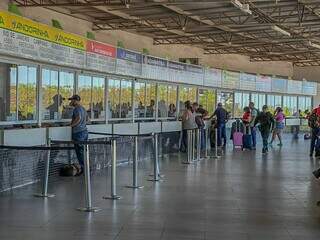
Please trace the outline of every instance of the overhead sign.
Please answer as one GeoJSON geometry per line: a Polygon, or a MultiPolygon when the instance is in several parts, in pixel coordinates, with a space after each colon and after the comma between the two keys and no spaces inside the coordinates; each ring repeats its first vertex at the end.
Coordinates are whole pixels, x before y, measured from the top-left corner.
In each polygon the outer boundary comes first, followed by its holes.
{"type": "Polygon", "coordinates": [[[288,80],[286,79],[276,78],[272,78],[272,92],[283,93],[287,93],[287,84],[288,80]]]}
{"type": "Polygon", "coordinates": [[[257,75],[256,80],[256,91],[267,92],[271,92],[272,90],[272,78],[269,76],[261,75],[257,75]]]}
{"type": "Polygon", "coordinates": [[[86,52],[87,50],[86,59],[86,64],[87,68],[100,71],[103,72],[109,72],[114,73],[116,69],[116,48],[110,45],[104,44],[99,42],[88,40],[87,43],[86,52]]]}
{"type": "Polygon", "coordinates": [[[168,77],[167,60],[150,56],[143,56],[142,75],[143,77],[151,79],[162,80],[169,80],[168,77]]]}
{"type": "Polygon", "coordinates": [[[188,83],[192,84],[203,85],[203,79],[204,75],[203,68],[202,66],[192,65],[186,65],[185,76],[186,74],[185,81],[188,83]]]}
{"type": "Polygon", "coordinates": [[[186,65],[182,63],[170,61],[168,61],[168,66],[169,80],[173,82],[178,82],[183,83],[184,81],[185,75],[186,65]]]}
{"type": "Polygon", "coordinates": [[[206,86],[217,87],[221,87],[222,83],[222,71],[220,69],[208,68],[204,70],[204,85],[206,86]]]}
{"type": "Polygon", "coordinates": [[[235,89],[239,89],[240,73],[238,72],[229,71],[223,70],[222,75],[222,87],[224,88],[235,89]]]}
{"type": "Polygon", "coordinates": [[[241,73],[240,76],[240,89],[245,90],[250,90],[255,91],[256,89],[256,75],[244,73],[241,73]]]}
{"type": "Polygon", "coordinates": [[[117,48],[117,57],[116,72],[123,75],[141,76],[142,70],[142,55],[139,53],[120,48],[117,48]]]}
{"type": "Polygon", "coordinates": [[[302,94],[303,83],[302,81],[288,80],[287,85],[287,92],[290,94],[302,94]]]}

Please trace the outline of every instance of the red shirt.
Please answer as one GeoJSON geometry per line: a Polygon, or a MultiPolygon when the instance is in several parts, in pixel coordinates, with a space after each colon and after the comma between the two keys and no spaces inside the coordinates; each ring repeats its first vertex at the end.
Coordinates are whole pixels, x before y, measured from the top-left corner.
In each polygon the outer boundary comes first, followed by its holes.
{"type": "Polygon", "coordinates": [[[320,116],[320,106],[316,108],[312,111],[315,112],[317,116],[320,116]]]}
{"type": "Polygon", "coordinates": [[[251,113],[249,112],[245,112],[243,115],[242,119],[244,123],[250,123],[251,119],[251,113]]]}

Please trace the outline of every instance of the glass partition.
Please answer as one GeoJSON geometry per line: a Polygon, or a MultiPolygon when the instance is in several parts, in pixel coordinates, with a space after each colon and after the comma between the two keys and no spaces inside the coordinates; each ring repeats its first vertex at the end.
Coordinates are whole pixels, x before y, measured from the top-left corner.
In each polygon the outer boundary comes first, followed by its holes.
{"type": "Polygon", "coordinates": [[[173,85],[169,85],[159,84],[158,87],[158,117],[161,118],[175,118],[176,116],[176,112],[177,92],[177,87],[173,85]]]}
{"type": "Polygon", "coordinates": [[[282,107],[282,96],[278,95],[267,95],[267,105],[269,109],[269,111],[273,113],[277,107],[282,107]]]}
{"type": "Polygon", "coordinates": [[[301,115],[304,116],[305,116],[305,111],[307,110],[311,111],[312,109],[312,99],[311,97],[299,96],[298,99],[298,109],[301,110],[301,115]]]}
{"type": "Polygon", "coordinates": [[[233,117],[233,97],[234,97],[233,93],[229,92],[225,92],[219,91],[217,94],[217,103],[222,103],[223,107],[225,108],[227,112],[229,112],[231,117],[233,117]]]}
{"type": "Polygon", "coordinates": [[[37,119],[37,68],[32,66],[22,65],[17,65],[6,63],[0,63],[0,74],[1,78],[0,89],[0,109],[1,121],[5,121],[9,122],[16,121],[33,121],[37,119]]]}
{"type": "Polygon", "coordinates": [[[155,109],[156,89],[156,84],[154,83],[139,82],[135,82],[134,102],[135,114],[135,118],[139,119],[140,118],[155,118],[155,109]]]}
{"type": "Polygon", "coordinates": [[[207,110],[209,115],[212,115],[215,109],[216,95],[215,91],[211,89],[199,89],[199,107],[200,105],[206,110],[207,110]]]}
{"type": "Polygon", "coordinates": [[[184,104],[186,101],[190,101],[191,103],[196,102],[197,94],[197,88],[195,87],[188,87],[180,86],[179,89],[179,100],[180,110],[179,108],[180,115],[184,109],[184,104]]]}
{"type": "Polygon", "coordinates": [[[298,108],[297,97],[295,96],[283,96],[283,109],[284,113],[287,117],[292,116],[297,112],[298,108]]]}
{"type": "Polygon", "coordinates": [[[85,108],[87,111],[89,117],[93,120],[97,120],[97,119],[101,120],[105,119],[104,105],[105,97],[104,99],[105,79],[102,77],[96,77],[85,75],[79,75],[78,80],[78,94],[80,95],[82,104],[85,108]]]}
{"type": "Polygon", "coordinates": [[[234,117],[240,117],[242,116],[244,107],[249,106],[250,99],[250,95],[249,93],[235,92],[234,99],[234,117]]]}
{"type": "Polygon", "coordinates": [[[266,105],[266,96],[267,95],[263,94],[252,93],[251,96],[251,100],[255,105],[256,108],[261,111],[263,106],[266,105]]]}
{"type": "Polygon", "coordinates": [[[132,82],[133,81],[124,79],[110,78],[108,81],[108,96],[109,114],[109,118],[112,119],[119,119],[117,120],[133,118],[132,117],[132,82]]]}

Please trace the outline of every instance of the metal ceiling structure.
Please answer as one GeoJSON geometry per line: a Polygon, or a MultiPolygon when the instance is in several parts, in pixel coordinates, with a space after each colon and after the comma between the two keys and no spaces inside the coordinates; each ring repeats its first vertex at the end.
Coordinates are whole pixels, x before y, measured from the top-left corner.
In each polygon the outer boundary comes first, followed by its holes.
{"type": "Polygon", "coordinates": [[[178,44],[194,45],[204,49],[205,54],[239,54],[249,56],[251,61],[288,61],[297,66],[320,66],[320,0],[200,0],[196,1],[190,0],[14,0],[19,7],[45,7],[66,14],[89,21],[93,23],[93,30],[124,30],[152,37],[155,45],[178,44]]]}

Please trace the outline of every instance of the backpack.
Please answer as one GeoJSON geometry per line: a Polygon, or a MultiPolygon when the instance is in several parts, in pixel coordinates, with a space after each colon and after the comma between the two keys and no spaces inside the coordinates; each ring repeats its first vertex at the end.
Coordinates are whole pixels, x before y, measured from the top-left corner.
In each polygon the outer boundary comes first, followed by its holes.
{"type": "Polygon", "coordinates": [[[313,113],[309,116],[308,121],[308,126],[311,128],[315,128],[319,127],[319,118],[317,114],[315,113],[317,112],[311,112],[313,113]]]}
{"type": "Polygon", "coordinates": [[[81,166],[78,164],[68,164],[64,166],[60,169],[59,175],[61,176],[68,177],[72,176],[76,176],[81,173],[82,169],[81,171],[81,166]]]}

